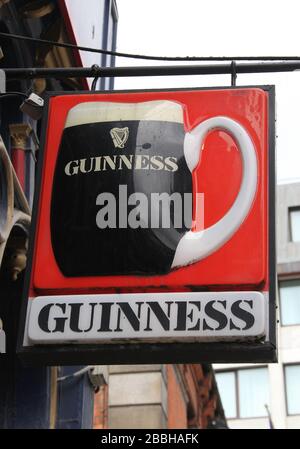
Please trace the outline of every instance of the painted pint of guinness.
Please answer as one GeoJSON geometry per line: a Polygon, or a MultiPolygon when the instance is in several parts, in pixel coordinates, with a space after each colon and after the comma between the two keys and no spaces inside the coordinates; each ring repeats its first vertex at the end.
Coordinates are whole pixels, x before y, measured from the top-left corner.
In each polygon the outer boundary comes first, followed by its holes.
{"type": "Polygon", "coordinates": [[[151,218],[151,193],[170,195],[176,192],[181,197],[186,193],[192,193],[192,185],[191,174],[186,163],[183,151],[184,131],[181,107],[175,103],[158,101],[133,104],[91,102],[78,105],[69,112],[60,145],[54,180],[51,213],[52,242],[57,262],[64,276],[93,276],[111,274],[150,274],[165,273],[170,270],[176,248],[180,239],[190,226],[191,214],[187,228],[182,219],[182,226],[173,228],[171,216],[169,229],[159,226],[151,229],[151,224],[141,222],[139,227],[132,228],[127,219],[130,214],[137,214],[137,220],[144,218],[138,216],[140,208],[146,208],[145,212],[151,218]],[[142,194],[147,204],[139,204],[139,198],[142,194]],[[105,224],[100,227],[101,214],[105,224]],[[133,201],[128,205],[129,196],[133,201]]]}
{"type": "Polygon", "coordinates": [[[225,243],[243,221],[251,206],[256,188],[256,157],[252,141],[241,125],[226,117],[216,117],[203,121],[190,133],[185,133],[182,106],[176,102],[166,101],[151,101],[140,103],[84,102],[72,108],[68,114],[59,150],[54,179],[51,212],[51,228],[53,249],[59,268],[65,276],[90,276],[128,274],[165,274],[175,267],[186,265],[205,257],[225,243]],[[202,144],[208,132],[217,128],[224,129],[235,138],[239,146],[244,164],[249,167],[244,173],[239,193],[234,204],[228,213],[212,227],[202,232],[191,232],[192,214],[192,172],[199,162],[202,144]]]}

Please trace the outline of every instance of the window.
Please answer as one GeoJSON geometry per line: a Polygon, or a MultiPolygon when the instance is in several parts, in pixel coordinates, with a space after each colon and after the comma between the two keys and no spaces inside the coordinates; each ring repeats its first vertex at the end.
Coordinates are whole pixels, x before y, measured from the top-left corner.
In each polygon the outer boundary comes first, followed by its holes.
{"type": "Polygon", "coordinates": [[[296,365],[289,365],[285,366],[285,383],[286,391],[287,411],[288,415],[300,414],[300,364],[296,365]]]}
{"type": "Polygon", "coordinates": [[[291,207],[293,208],[289,208],[289,214],[290,234],[290,238],[292,242],[300,242],[300,207],[291,207]]]}
{"type": "Polygon", "coordinates": [[[300,280],[292,280],[288,281],[281,281],[279,285],[280,295],[280,301],[281,323],[283,325],[295,325],[300,324],[300,280]]]}
{"type": "Polygon", "coordinates": [[[227,419],[234,418],[242,418],[263,417],[268,415],[265,407],[269,402],[268,368],[262,368],[258,368],[242,369],[234,371],[216,373],[216,378],[221,398],[225,413],[227,419]]]}
{"type": "Polygon", "coordinates": [[[217,373],[216,376],[217,383],[226,417],[229,418],[233,418],[237,417],[237,410],[236,391],[236,387],[235,372],[226,372],[222,373],[217,373]]]}

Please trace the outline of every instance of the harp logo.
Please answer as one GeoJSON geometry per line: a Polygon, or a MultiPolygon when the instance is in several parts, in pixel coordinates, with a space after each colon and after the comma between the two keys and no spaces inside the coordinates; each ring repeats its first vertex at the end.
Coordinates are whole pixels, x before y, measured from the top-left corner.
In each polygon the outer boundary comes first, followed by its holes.
{"type": "Polygon", "coordinates": [[[119,148],[123,149],[128,139],[129,135],[129,129],[128,127],[120,128],[115,127],[110,130],[110,134],[112,138],[115,148],[119,148]]]}

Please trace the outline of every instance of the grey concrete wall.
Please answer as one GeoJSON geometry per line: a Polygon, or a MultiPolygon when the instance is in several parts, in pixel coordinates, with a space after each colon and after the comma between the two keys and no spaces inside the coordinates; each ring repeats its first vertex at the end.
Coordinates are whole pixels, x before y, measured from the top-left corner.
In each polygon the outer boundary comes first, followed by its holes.
{"type": "Polygon", "coordinates": [[[164,365],[117,365],[109,367],[109,428],[114,429],[162,429],[167,428],[167,418],[168,414],[167,403],[167,379],[164,365]]]}

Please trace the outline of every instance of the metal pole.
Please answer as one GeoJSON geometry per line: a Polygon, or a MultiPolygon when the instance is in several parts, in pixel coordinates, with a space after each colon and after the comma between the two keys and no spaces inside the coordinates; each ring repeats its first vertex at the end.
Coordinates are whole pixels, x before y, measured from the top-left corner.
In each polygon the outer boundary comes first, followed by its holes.
{"type": "MultiPolygon", "coordinates": [[[[94,77],[129,77],[152,76],[198,75],[232,74],[232,62],[225,64],[194,65],[168,66],[122,67],[104,67],[100,68],[96,66],[88,67],[52,68],[4,68],[7,79],[60,78],[73,78],[77,77],[81,78],[94,77]]],[[[300,61],[291,61],[287,62],[283,61],[281,62],[269,62],[247,63],[235,63],[235,74],[278,72],[287,72],[300,70],[300,61]]]]}

